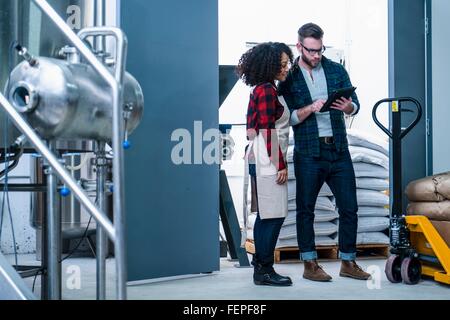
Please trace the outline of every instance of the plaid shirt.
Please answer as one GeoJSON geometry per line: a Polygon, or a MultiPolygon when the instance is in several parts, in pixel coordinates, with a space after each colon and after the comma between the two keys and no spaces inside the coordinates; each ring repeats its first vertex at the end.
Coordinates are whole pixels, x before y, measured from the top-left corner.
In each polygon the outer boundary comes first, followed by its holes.
{"type": "MultiPolygon", "coordinates": [[[[298,57],[287,78],[279,87],[279,94],[284,97],[291,113],[313,103],[306,81],[298,64],[298,57]]],[[[296,150],[301,154],[307,156],[320,157],[320,152],[319,131],[315,115],[312,115],[303,122],[293,127],[296,150]]],[[[322,59],[322,66],[325,73],[329,95],[335,90],[352,86],[348,73],[343,66],[324,57],[322,59]]],[[[332,109],[330,112],[331,122],[337,150],[341,152],[348,149],[348,144],[344,118],[344,113],[338,110],[332,109]]],[[[353,101],[360,109],[360,105],[355,92],[352,96],[353,101]]]]}
{"type": "Polygon", "coordinates": [[[283,116],[284,108],[279,101],[277,91],[275,87],[272,83],[266,83],[256,87],[251,94],[247,114],[247,139],[252,140],[261,132],[266,143],[268,155],[278,170],[282,170],[286,168],[286,164],[280,147],[279,145],[277,132],[275,128],[275,122],[283,116]],[[272,148],[278,148],[278,159],[274,159],[272,156],[272,148]]]}

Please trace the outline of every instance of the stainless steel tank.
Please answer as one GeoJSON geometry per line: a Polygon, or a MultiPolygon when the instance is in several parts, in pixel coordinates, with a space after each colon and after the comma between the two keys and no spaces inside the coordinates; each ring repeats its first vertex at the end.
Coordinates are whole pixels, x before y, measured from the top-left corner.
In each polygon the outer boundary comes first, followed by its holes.
{"type": "MultiPolygon", "coordinates": [[[[1,58],[0,71],[1,90],[3,91],[8,73],[3,74],[3,68],[7,65],[9,46],[13,40],[18,40],[33,55],[41,59],[47,59],[56,65],[55,69],[62,70],[60,66],[69,64],[63,60],[56,61],[51,58],[58,58],[61,49],[68,45],[68,41],[54,25],[30,0],[0,0],[0,53],[1,58]],[[6,20],[2,17],[8,17],[8,29],[4,27],[6,20]],[[11,15],[11,11],[17,14],[11,15]]],[[[97,4],[96,0],[47,0],[50,4],[71,27],[77,32],[82,28],[94,26],[98,17],[96,10],[97,4]]],[[[89,215],[75,202],[72,194],[68,197],[61,198],[60,205],[62,213],[62,220],[63,234],[71,234],[75,231],[81,231],[80,238],[89,221],[89,215]]],[[[37,250],[38,254],[41,248],[39,242],[42,223],[42,219],[46,214],[46,198],[44,193],[32,193],[32,199],[31,225],[37,229],[38,239],[37,250]]],[[[90,140],[64,140],[60,138],[57,142],[57,148],[60,153],[71,152],[75,154],[75,164],[79,163],[80,157],[85,157],[77,152],[89,152],[94,150],[94,143],[90,140]]],[[[43,183],[45,179],[41,159],[33,158],[31,163],[33,183],[43,183]]],[[[115,25],[110,22],[115,20],[115,0],[107,0],[104,11],[109,20],[108,25],[115,25]]],[[[90,172],[92,167],[89,162],[81,171],[74,172],[75,179],[84,178],[92,178],[90,172]]],[[[90,68],[83,65],[66,67],[63,70],[69,70],[69,74],[76,75],[84,68],[90,68]]],[[[83,77],[84,81],[94,84],[99,80],[83,77]]],[[[16,53],[13,57],[13,67],[17,66],[19,61],[16,53]]],[[[81,96],[80,99],[85,107],[88,96],[81,96]]],[[[73,85],[75,81],[68,76],[66,84],[73,85]]],[[[104,98],[104,93],[98,92],[93,92],[96,96],[100,96],[100,100],[104,98]]],[[[132,77],[126,76],[126,83],[134,83],[132,77]]],[[[99,112],[104,112],[105,104],[101,102],[99,112]]],[[[91,222],[90,228],[95,228],[95,223],[91,222]]],[[[77,112],[83,110],[77,106],[77,112]]],[[[76,83],[82,87],[84,84],[76,83]]],[[[62,129],[56,128],[56,132],[62,129]]],[[[82,124],[86,127],[86,123],[82,124]]]]}
{"type": "MultiPolygon", "coordinates": [[[[38,63],[34,67],[25,61],[18,65],[11,74],[8,95],[8,99],[16,109],[21,113],[43,138],[50,140],[64,139],[110,141],[112,134],[112,96],[108,87],[92,67],[82,63],[72,63],[67,61],[49,58],[37,57],[38,63]]],[[[130,134],[137,126],[142,116],[144,102],[142,90],[139,84],[130,74],[126,73],[124,77],[123,90],[123,107],[131,110],[126,129],[130,134]]]]}
{"type": "MultiPolygon", "coordinates": [[[[10,46],[13,41],[17,41],[24,46],[27,47],[32,54],[38,56],[55,57],[61,48],[67,45],[67,41],[60,31],[58,31],[50,20],[45,17],[32,1],[24,0],[0,0],[0,90],[7,95],[4,91],[5,86],[9,73],[9,67],[15,68],[19,61],[17,54],[10,54],[10,46]]],[[[73,27],[75,32],[84,27],[89,27],[94,25],[95,7],[95,0],[50,0],[48,1],[66,21],[73,22],[73,27]]],[[[93,143],[88,141],[61,141],[57,141],[57,149],[73,152],[93,151],[93,143]]],[[[9,122],[7,129],[8,145],[10,145],[21,133],[9,122]]],[[[0,109],[0,145],[4,145],[5,122],[6,114],[0,109]]],[[[25,152],[33,152],[32,146],[28,143],[25,147],[25,152]]]]}

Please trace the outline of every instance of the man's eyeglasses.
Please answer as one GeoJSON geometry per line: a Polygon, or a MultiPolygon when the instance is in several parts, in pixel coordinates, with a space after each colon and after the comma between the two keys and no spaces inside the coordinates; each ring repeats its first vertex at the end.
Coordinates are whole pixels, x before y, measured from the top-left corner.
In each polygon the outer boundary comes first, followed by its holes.
{"type": "Polygon", "coordinates": [[[326,47],[324,45],[322,48],[318,49],[311,49],[306,47],[301,43],[300,43],[303,48],[311,55],[312,55],[316,54],[321,55],[326,51],[326,47]]]}

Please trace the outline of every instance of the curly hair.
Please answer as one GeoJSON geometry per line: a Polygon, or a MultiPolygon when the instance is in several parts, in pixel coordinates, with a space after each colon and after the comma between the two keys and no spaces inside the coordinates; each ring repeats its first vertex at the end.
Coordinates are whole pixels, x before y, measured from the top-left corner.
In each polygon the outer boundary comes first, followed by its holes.
{"type": "Polygon", "coordinates": [[[264,83],[273,82],[282,69],[281,62],[282,53],[286,53],[288,56],[291,63],[293,62],[293,54],[290,48],[286,44],[278,42],[268,42],[259,44],[246,52],[242,56],[237,67],[237,74],[244,82],[246,84],[250,86],[255,86],[264,83]]]}

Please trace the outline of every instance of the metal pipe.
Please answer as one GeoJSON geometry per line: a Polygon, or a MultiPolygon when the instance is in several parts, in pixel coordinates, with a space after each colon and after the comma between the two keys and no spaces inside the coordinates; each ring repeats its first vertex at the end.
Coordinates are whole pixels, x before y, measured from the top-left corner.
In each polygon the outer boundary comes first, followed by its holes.
{"type": "MultiPolygon", "coordinates": [[[[47,235],[49,251],[47,256],[48,278],[48,299],[53,300],[61,300],[61,212],[59,209],[57,189],[57,179],[52,168],[46,163],[46,167],[45,172],[47,176],[47,235]]],[[[50,141],[49,146],[50,151],[55,152],[55,143],[50,141]]]]}
{"type": "Polygon", "coordinates": [[[119,86],[115,78],[103,64],[99,62],[97,58],[91,51],[82,41],[72,30],[52,7],[44,0],[32,0],[49,18],[57,27],[67,38],[71,44],[77,48],[80,52],[80,53],[87,61],[100,75],[108,84],[112,89],[113,97],[117,94],[119,90],[119,86]]]}
{"type": "MultiPolygon", "coordinates": [[[[94,26],[97,27],[101,27],[105,26],[106,20],[106,10],[105,1],[103,0],[96,0],[95,7],[95,21],[94,26]]],[[[101,35],[95,37],[95,46],[94,46],[96,51],[101,51],[106,52],[106,37],[101,35]]]]}
{"type": "Polygon", "coordinates": [[[114,157],[113,162],[114,198],[114,229],[110,229],[115,231],[115,251],[117,282],[117,298],[121,300],[126,298],[126,278],[127,274],[125,261],[126,257],[124,213],[124,191],[123,187],[124,177],[124,171],[123,152],[121,142],[123,127],[121,104],[122,99],[120,85],[122,82],[125,65],[127,44],[125,36],[121,30],[117,28],[109,28],[116,36],[118,49],[117,56],[116,78],[114,78],[106,67],[98,61],[96,57],[83,42],[71,29],[52,7],[44,0],[33,0],[36,5],[47,15],[64,34],[73,45],[79,50],[81,54],[88,62],[104,79],[110,86],[113,99],[113,143],[114,157]]]}
{"type": "MultiPolygon", "coordinates": [[[[80,225],[81,220],[80,209],[79,204],[73,194],[71,193],[69,196],[69,215],[70,219],[71,227],[75,227],[80,225]]],[[[79,180],[80,176],[80,172],[77,170],[70,169],[75,167],[75,155],[72,155],[69,157],[70,161],[70,166],[69,170],[71,174],[74,179],[79,180]]],[[[103,211],[100,207],[98,208],[102,211],[103,211]]]]}
{"type": "MultiPolygon", "coordinates": [[[[116,271],[118,282],[117,295],[118,299],[126,299],[126,289],[127,273],[125,259],[126,261],[125,224],[125,202],[124,204],[125,195],[123,187],[124,181],[124,168],[122,143],[124,127],[122,104],[123,99],[122,94],[122,90],[117,92],[118,96],[114,96],[113,113],[113,148],[114,152],[113,165],[113,182],[114,190],[113,197],[114,219],[114,224],[117,236],[114,244],[116,263],[116,271]]],[[[118,28],[108,27],[99,27],[95,28],[85,28],[77,34],[82,41],[88,37],[100,34],[107,36],[112,36],[116,38],[116,61],[115,78],[118,84],[122,84],[125,71],[125,66],[127,46],[127,40],[122,30],[118,28]]]]}
{"type": "Polygon", "coordinates": [[[0,93],[0,104],[20,131],[25,134],[38,152],[47,160],[49,165],[53,168],[60,178],[75,195],[80,202],[85,206],[88,211],[95,219],[98,223],[104,227],[110,238],[113,242],[115,239],[115,230],[109,219],[105,218],[103,214],[98,209],[91,201],[85,192],[79,187],[77,183],[70,175],[44,143],[37,135],[33,129],[25,121],[4,96],[4,95],[0,93]]]}
{"type": "MultiPolygon", "coordinates": [[[[96,246],[97,274],[96,272],[97,280],[97,300],[106,300],[106,265],[107,247],[108,243],[104,231],[101,227],[97,227],[96,232],[96,246]]],[[[106,212],[106,190],[105,186],[106,182],[106,174],[107,166],[105,150],[105,142],[98,142],[97,144],[98,148],[96,156],[97,168],[97,197],[98,205],[102,212],[106,212]]]]}
{"type": "MultiPolygon", "coordinates": [[[[125,71],[125,66],[127,46],[127,39],[125,35],[121,29],[114,27],[91,27],[89,28],[85,28],[81,30],[77,34],[80,40],[84,40],[89,37],[95,37],[99,35],[105,36],[112,36],[117,40],[116,47],[116,59],[115,78],[119,85],[123,82],[123,78],[125,71]]],[[[99,64],[104,67],[101,63],[99,64]]]]}
{"type": "MultiPolygon", "coordinates": [[[[116,232],[116,240],[114,244],[116,263],[116,272],[118,280],[118,288],[117,293],[118,299],[126,299],[126,289],[127,273],[125,259],[126,261],[125,224],[125,202],[124,204],[125,195],[123,187],[124,179],[124,167],[122,142],[124,127],[122,104],[123,99],[121,89],[114,98],[113,111],[113,148],[114,152],[113,165],[113,180],[114,190],[113,197],[114,219],[114,224],[116,232]]],[[[117,28],[103,27],[97,28],[85,28],[77,34],[82,41],[88,37],[100,34],[107,36],[114,36],[116,39],[116,61],[115,78],[118,84],[122,84],[125,71],[125,66],[127,45],[127,41],[123,31],[117,28]]]]}
{"type": "Polygon", "coordinates": [[[0,184],[0,192],[2,192],[7,189],[10,192],[46,192],[47,188],[45,184],[10,184],[6,185],[4,184],[0,184]]]}

